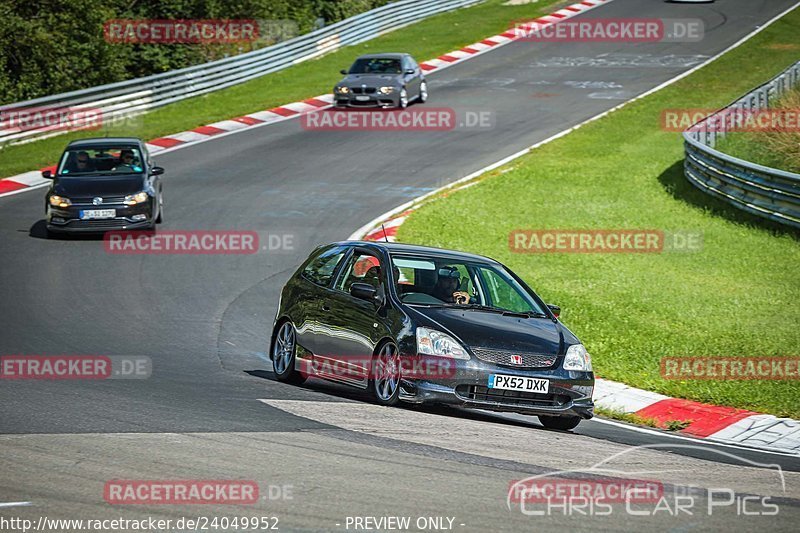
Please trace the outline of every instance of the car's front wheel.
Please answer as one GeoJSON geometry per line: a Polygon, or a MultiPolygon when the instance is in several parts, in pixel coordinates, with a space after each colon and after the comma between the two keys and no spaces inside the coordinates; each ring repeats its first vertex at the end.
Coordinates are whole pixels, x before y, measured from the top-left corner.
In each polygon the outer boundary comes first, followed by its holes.
{"type": "Polygon", "coordinates": [[[374,357],[369,382],[369,389],[374,399],[379,405],[390,406],[396,405],[399,401],[400,383],[400,360],[399,351],[396,345],[392,342],[386,342],[374,357]]]}
{"type": "Polygon", "coordinates": [[[538,416],[539,420],[544,427],[549,429],[564,430],[564,431],[573,429],[579,425],[581,418],[577,416],[547,416],[541,415],[538,416]]]}
{"type": "Polygon", "coordinates": [[[421,103],[425,103],[428,99],[428,92],[427,83],[423,80],[420,85],[419,100],[421,103]]]}
{"type": "Polygon", "coordinates": [[[407,88],[402,88],[399,94],[398,108],[402,109],[406,109],[408,106],[409,101],[408,97],[408,93],[406,89],[407,88]]]}
{"type": "Polygon", "coordinates": [[[158,214],[157,218],[155,222],[160,225],[163,221],[163,199],[162,192],[159,192],[158,201],[158,214]]]}
{"type": "Polygon", "coordinates": [[[302,384],[306,379],[304,375],[295,370],[296,352],[296,335],[295,330],[291,322],[287,320],[280,324],[275,334],[272,351],[272,358],[274,367],[274,371],[278,380],[284,382],[297,385],[302,384]]]}

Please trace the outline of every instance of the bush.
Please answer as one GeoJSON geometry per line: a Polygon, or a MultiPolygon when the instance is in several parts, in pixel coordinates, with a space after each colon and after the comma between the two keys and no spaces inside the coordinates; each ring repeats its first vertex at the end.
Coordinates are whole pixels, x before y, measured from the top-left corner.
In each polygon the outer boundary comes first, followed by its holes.
{"type": "Polygon", "coordinates": [[[110,19],[248,19],[289,21],[300,34],[314,29],[317,19],[323,17],[328,24],[385,4],[388,0],[142,0],[135,2],[124,0],[43,0],[36,2],[21,0],[2,0],[0,6],[0,105],[163,72],[197,64],[272,44],[275,40],[271,35],[252,43],[192,45],[188,44],[138,45],[109,43],[104,39],[103,24],[110,19]]]}

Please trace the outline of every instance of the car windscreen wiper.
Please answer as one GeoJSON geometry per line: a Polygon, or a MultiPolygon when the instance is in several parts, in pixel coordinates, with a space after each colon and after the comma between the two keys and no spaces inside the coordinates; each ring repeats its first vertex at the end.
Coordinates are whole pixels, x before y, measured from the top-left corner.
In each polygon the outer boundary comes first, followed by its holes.
{"type": "Polygon", "coordinates": [[[525,311],[521,312],[511,311],[506,311],[505,314],[510,315],[515,315],[524,316],[530,318],[550,318],[544,313],[533,311],[525,311]]]}
{"type": "Polygon", "coordinates": [[[460,309],[473,309],[498,313],[507,316],[515,316],[527,318],[547,318],[546,314],[535,311],[516,311],[500,308],[492,307],[480,304],[444,304],[444,306],[460,309]]]}

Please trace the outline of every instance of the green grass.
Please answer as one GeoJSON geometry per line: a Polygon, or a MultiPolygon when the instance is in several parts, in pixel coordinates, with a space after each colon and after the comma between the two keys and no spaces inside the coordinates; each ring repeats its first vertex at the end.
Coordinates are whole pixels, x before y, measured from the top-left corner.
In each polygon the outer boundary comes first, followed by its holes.
{"type": "Polygon", "coordinates": [[[797,37],[800,19],[799,9],[714,63],[670,87],[621,109],[478,179],[475,186],[438,195],[421,206],[399,230],[398,240],[475,252],[493,257],[513,268],[547,301],[562,305],[562,320],[588,345],[598,376],[673,396],[800,418],[800,381],[678,381],[661,379],[659,365],[662,356],[796,356],[800,354],[800,248],[796,233],[732,208],[692,187],[683,176],[683,151],[681,135],[662,131],[658,122],[662,109],[719,108],[779,73],[798,58],[797,37]],[[518,254],[508,249],[509,232],[524,229],[585,228],[684,230],[703,233],[703,248],[693,253],[609,254],[518,254]]]}
{"type": "MultiPolygon", "coordinates": [[[[270,108],[330,92],[333,86],[341,77],[338,70],[348,67],[357,56],[366,53],[385,51],[401,51],[410,53],[419,61],[424,61],[507,30],[514,20],[537,17],[553,11],[555,5],[569,2],[550,0],[519,6],[502,6],[503,0],[489,0],[477,6],[438,15],[359,45],[348,47],[333,53],[237,86],[167,106],[136,118],[123,126],[108,129],[108,135],[131,135],[147,140],[193,128],[210,123],[270,108]]],[[[96,135],[96,130],[71,133],[27,144],[7,147],[0,151],[0,178],[46,166],[57,161],[67,142],[73,139],[96,135]]]]}
{"type": "MultiPolygon", "coordinates": [[[[738,132],[729,134],[719,142],[716,148],[721,151],[739,158],[759,164],[792,172],[800,173],[800,132],[738,132]]],[[[783,96],[772,108],[777,109],[787,109],[795,111],[800,109],[800,85],[783,96]]]]}
{"type": "Polygon", "coordinates": [[[608,409],[600,407],[595,407],[595,414],[605,418],[627,422],[633,424],[668,430],[669,431],[679,431],[689,426],[691,421],[671,420],[666,421],[662,424],[656,419],[637,415],[633,413],[625,413],[619,410],[608,409]]]}

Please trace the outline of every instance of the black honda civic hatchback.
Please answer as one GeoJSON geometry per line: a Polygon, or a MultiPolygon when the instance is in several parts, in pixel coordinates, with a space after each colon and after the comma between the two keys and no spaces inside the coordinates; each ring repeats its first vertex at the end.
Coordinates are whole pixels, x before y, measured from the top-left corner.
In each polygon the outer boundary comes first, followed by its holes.
{"type": "Polygon", "coordinates": [[[53,232],[103,232],[109,230],[153,229],[163,218],[162,184],[160,177],[165,170],[153,164],[144,142],[136,138],[98,138],[78,140],[69,143],[53,173],[49,170],[43,171],[42,176],[53,181],[45,196],[46,227],[49,235],[53,232]]]}
{"type": "Polygon", "coordinates": [[[545,304],[514,272],[492,259],[472,254],[404,244],[348,241],[318,247],[293,275],[283,288],[272,332],[270,354],[276,376],[281,381],[298,384],[313,376],[367,390],[378,404],[393,405],[399,402],[432,403],[536,415],[546,428],[567,430],[592,417],[594,378],[590,356],[578,339],[558,319],[559,307],[545,304]]]}

